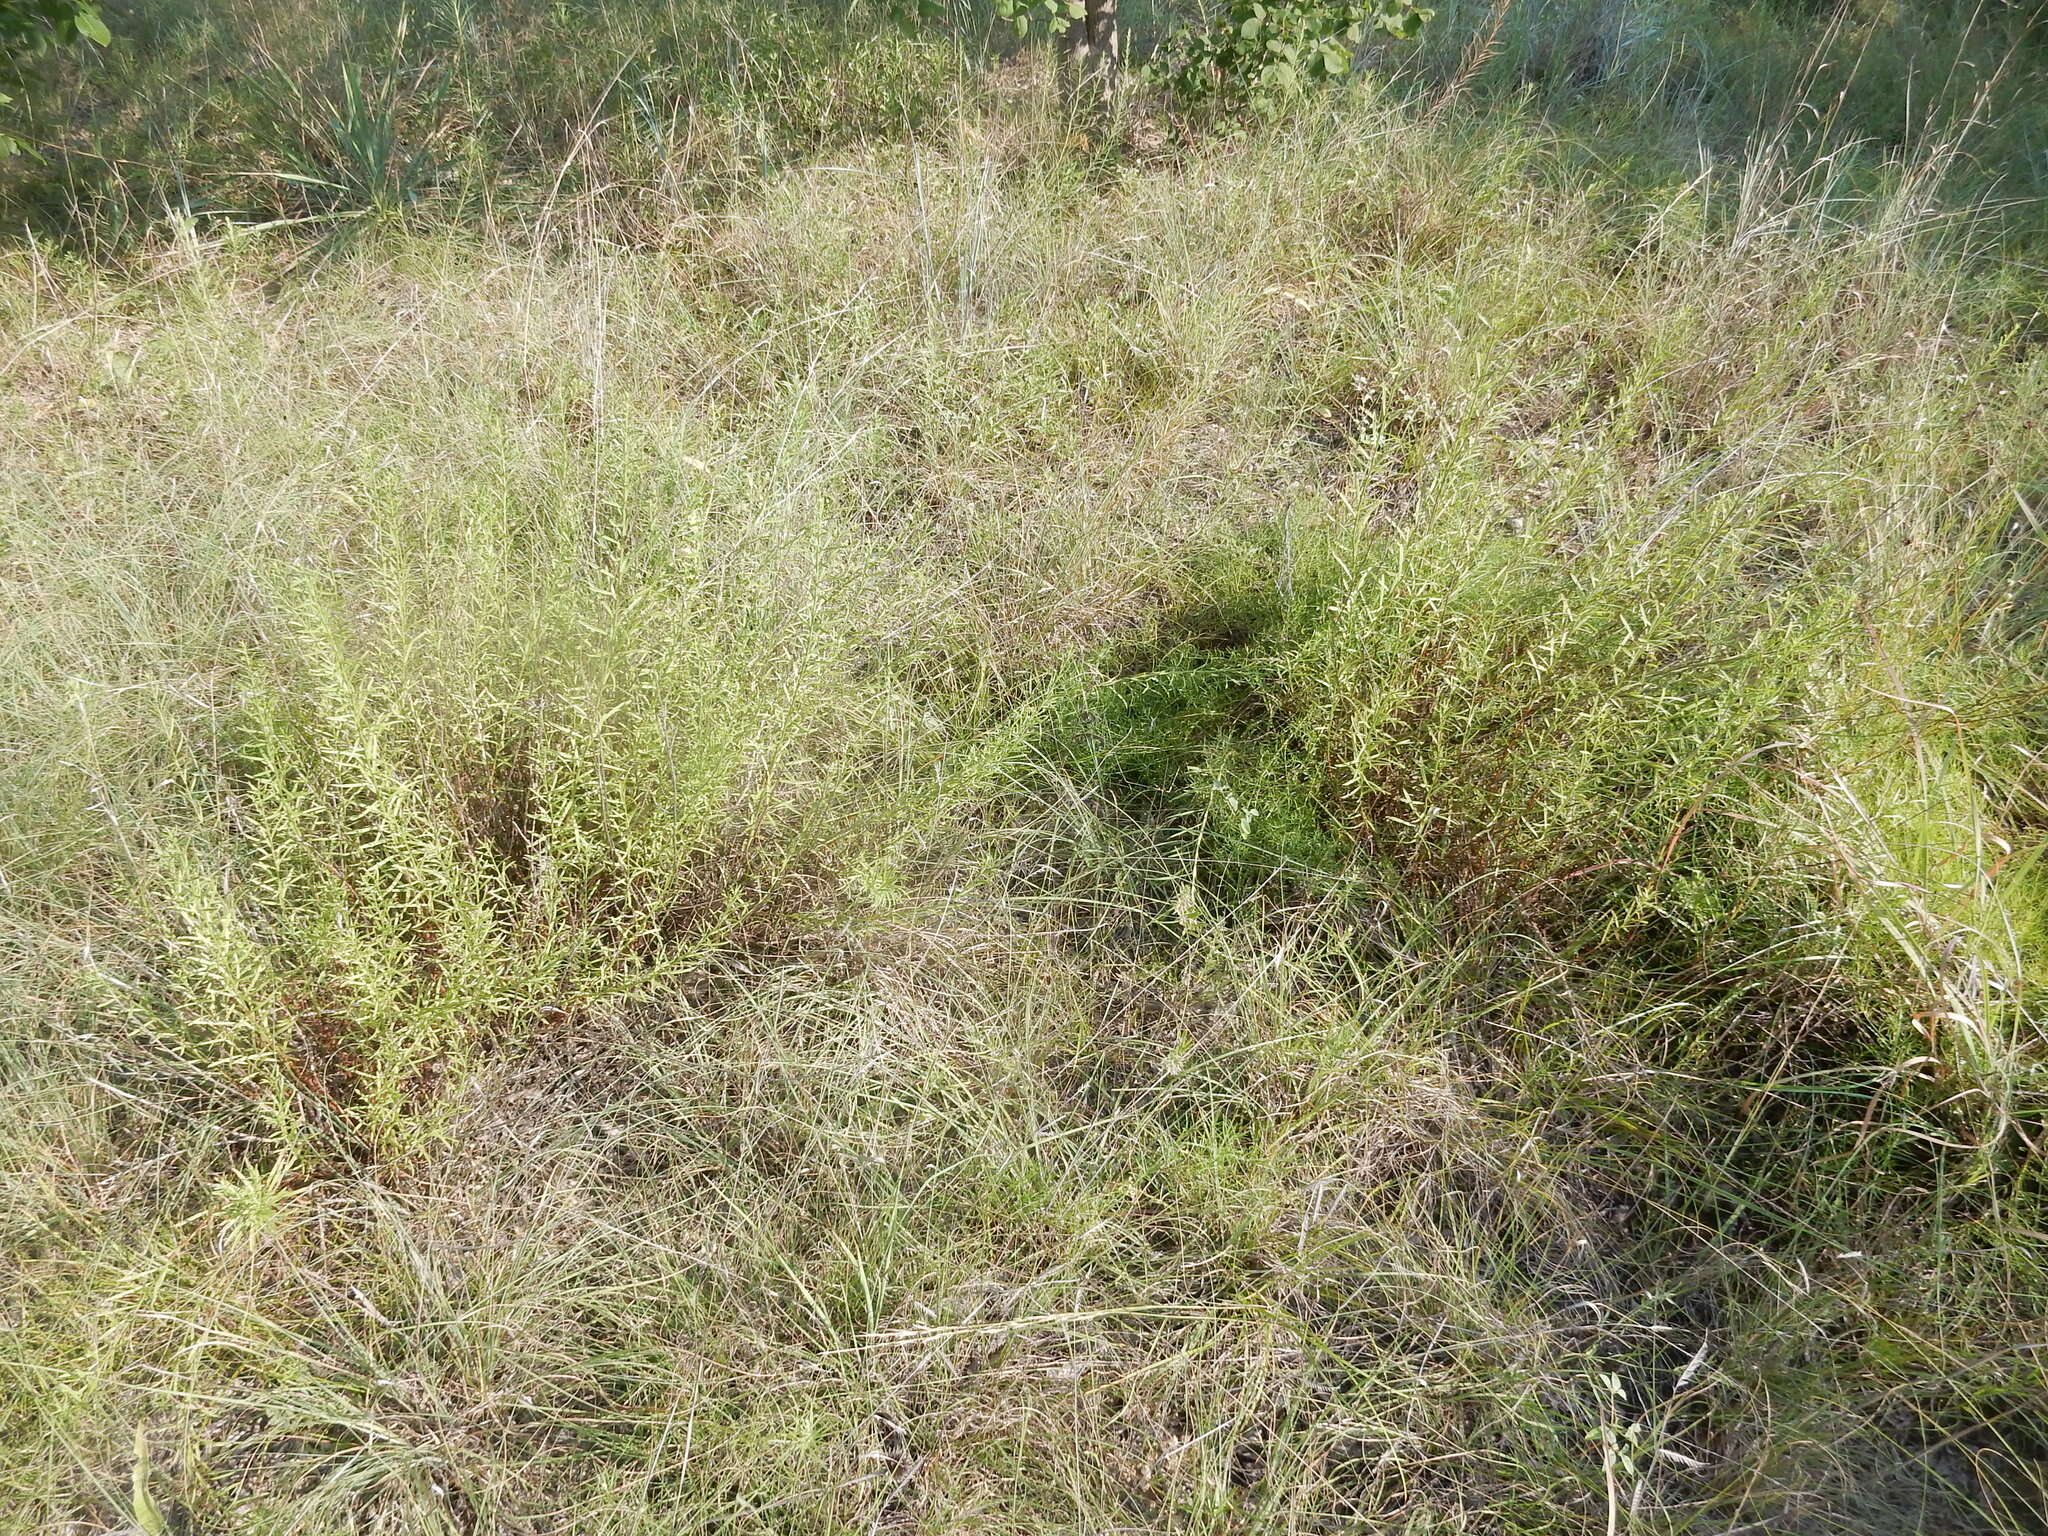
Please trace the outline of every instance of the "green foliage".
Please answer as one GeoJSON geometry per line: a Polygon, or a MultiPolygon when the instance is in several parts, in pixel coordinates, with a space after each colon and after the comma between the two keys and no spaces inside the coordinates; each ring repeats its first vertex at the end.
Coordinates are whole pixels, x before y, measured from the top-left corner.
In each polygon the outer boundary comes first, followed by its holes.
{"type": "Polygon", "coordinates": [[[1206,25],[1189,27],[1171,37],[1153,67],[1153,76],[1183,101],[1272,112],[1310,88],[1346,78],[1352,69],[1356,50],[1372,32],[1403,39],[1412,37],[1435,12],[1405,0],[1230,0],[1206,25]]]}
{"type": "MultiPolygon", "coordinates": [[[[71,46],[88,41],[104,47],[111,43],[111,35],[93,0],[0,0],[0,64],[19,64],[50,49],[71,46]]],[[[0,129],[0,158],[19,152],[23,146],[8,133],[0,129]]],[[[13,104],[13,97],[0,91],[0,108],[13,104]]]]}
{"type": "Polygon", "coordinates": [[[68,46],[85,39],[106,46],[112,38],[93,0],[0,0],[0,56],[17,57],[45,46],[68,46]]]}
{"type": "Polygon", "coordinates": [[[1027,35],[1035,27],[1057,28],[1081,17],[1085,11],[1085,0],[996,0],[995,7],[998,17],[1008,22],[1020,36],[1027,35]]]}
{"type": "MultiPolygon", "coordinates": [[[[1351,73],[1357,49],[1374,33],[1404,39],[1413,37],[1435,12],[1406,0],[1228,0],[1218,12],[1172,30],[1147,73],[1185,104],[1214,104],[1271,113],[1311,88],[1343,79],[1351,73]]],[[[1086,0],[996,0],[995,13],[1024,37],[1036,28],[1055,30],[1086,15],[1086,0]]],[[[947,12],[944,0],[894,0],[891,8],[899,17],[937,20],[947,12]]]]}
{"type": "MultiPolygon", "coordinates": [[[[1057,29],[1085,15],[1085,0],[994,0],[994,13],[998,19],[1010,25],[1020,37],[1027,36],[1036,27],[1057,29]]],[[[937,21],[947,16],[951,9],[946,0],[888,0],[887,9],[899,18],[906,20],[937,21]]]]}

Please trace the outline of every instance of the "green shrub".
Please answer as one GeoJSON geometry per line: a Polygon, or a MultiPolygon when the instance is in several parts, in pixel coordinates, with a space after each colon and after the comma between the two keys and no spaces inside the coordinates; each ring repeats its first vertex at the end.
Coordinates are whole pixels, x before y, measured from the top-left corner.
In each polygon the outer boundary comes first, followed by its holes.
{"type": "Polygon", "coordinates": [[[1151,74],[1185,104],[1210,103],[1275,112],[1298,100],[1306,89],[1349,77],[1357,51],[1373,33],[1404,39],[1414,36],[1435,12],[1400,0],[1231,0],[1211,15],[1169,37],[1151,74]]]}

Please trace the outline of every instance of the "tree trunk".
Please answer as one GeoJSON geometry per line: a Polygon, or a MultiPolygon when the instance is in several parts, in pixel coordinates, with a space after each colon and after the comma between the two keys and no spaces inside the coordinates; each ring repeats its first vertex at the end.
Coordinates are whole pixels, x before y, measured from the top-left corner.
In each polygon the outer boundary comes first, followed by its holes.
{"type": "Polygon", "coordinates": [[[1120,37],[1117,25],[1117,0],[1085,0],[1084,12],[1070,21],[1065,37],[1065,53],[1083,79],[1092,78],[1106,85],[1114,84],[1120,62],[1120,37]]]}

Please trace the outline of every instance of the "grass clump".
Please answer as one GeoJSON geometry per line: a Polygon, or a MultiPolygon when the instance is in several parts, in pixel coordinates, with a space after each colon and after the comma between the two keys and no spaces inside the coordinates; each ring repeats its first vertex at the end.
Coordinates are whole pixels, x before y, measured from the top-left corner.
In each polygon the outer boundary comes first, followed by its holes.
{"type": "MultiPolygon", "coordinates": [[[[337,237],[241,221],[316,213],[306,176],[374,198],[233,95],[216,149],[272,193],[78,238],[89,199],[0,255],[4,740],[0,764],[0,1148],[0,1490],[23,1531],[2030,1532],[2044,1491],[2040,703],[2038,299],[1962,159],[1870,145],[1818,164],[1782,135],[1718,140],[1714,166],[1668,149],[1705,121],[1698,96],[1627,80],[1512,101],[1478,83],[1443,109],[1370,88],[1234,133],[1077,120],[1030,58],[976,76],[952,44],[769,7],[732,18],[752,71],[706,70],[697,134],[773,109],[816,128],[649,190],[607,114],[551,199],[562,103],[587,104],[645,9],[595,6],[582,32],[536,11],[391,17],[379,47],[460,46],[525,83],[493,127],[399,132],[461,170],[337,237]],[[573,34],[547,71],[504,61],[573,34]]],[[[135,78],[254,26],[307,91],[348,92],[339,61],[384,14],[229,8],[132,33],[135,78]]],[[[397,115],[469,112],[453,69],[388,96],[397,115]]],[[[1799,25],[1748,11],[1703,34],[1739,76],[1745,29],[1799,25]]],[[[201,186],[199,140],[148,161],[201,186]]]]}

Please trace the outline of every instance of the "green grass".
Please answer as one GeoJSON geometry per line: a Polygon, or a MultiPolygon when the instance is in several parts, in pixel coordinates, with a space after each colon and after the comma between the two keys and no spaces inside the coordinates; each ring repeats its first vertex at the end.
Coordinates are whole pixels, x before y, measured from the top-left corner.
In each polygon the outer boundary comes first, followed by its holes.
{"type": "Polygon", "coordinates": [[[915,36],[817,8],[611,5],[482,9],[227,5],[125,18],[130,45],[61,84],[77,141],[11,173],[26,228],[0,254],[0,1149],[0,1525],[26,1532],[792,1532],[2035,1533],[2048,1491],[2048,1067],[2044,1067],[2042,523],[2048,508],[2032,54],[2008,62],[1986,107],[1905,94],[1934,49],[1997,62],[2013,32],[1757,11],[1513,12],[1498,52],[1467,71],[1455,16],[1394,75],[1253,130],[1064,106],[1040,59],[986,57],[972,25],[915,36]],[[1632,39],[1632,66],[1575,83],[1553,63],[1588,35],[1632,39]],[[1866,81],[1828,117],[1830,49],[1866,81]]]}

